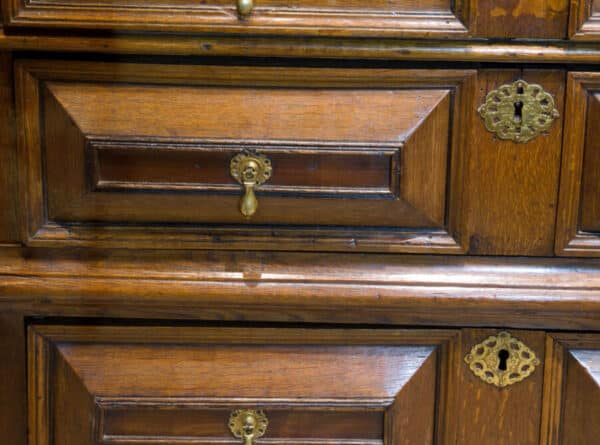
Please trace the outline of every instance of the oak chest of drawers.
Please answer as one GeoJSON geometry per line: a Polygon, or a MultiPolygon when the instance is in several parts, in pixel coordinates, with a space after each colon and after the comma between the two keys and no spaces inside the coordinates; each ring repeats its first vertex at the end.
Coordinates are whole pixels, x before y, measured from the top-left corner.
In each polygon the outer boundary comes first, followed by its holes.
{"type": "Polygon", "coordinates": [[[387,1],[255,0],[186,2],[182,0],[2,0],[0,47],[0,362],[0,438],[9,445],[239,444],[351,445],[600,445],[600,95],[600,2],[596,0],[395,0],[387,1]]]}

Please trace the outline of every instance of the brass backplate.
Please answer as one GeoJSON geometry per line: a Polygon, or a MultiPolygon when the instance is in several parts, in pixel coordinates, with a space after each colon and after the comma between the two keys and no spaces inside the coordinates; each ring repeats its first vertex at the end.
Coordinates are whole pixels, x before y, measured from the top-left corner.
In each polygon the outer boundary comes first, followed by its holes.
{"type": "Polygon", "coordinates": [[[518,80],[511,84],[504,85],[488,93],[484,104],[479,107],[478,111],[484,120],[487,130],[496,134],[498,138],[521,143],[528,142],[540,134],[549,130],[554,120],[559,117],[559,113],[555,106],[553,97],[538,84],[529,84],[523,80],[518,80]]]}
{"type": "Polygon", "coordinates": [[[238,409],[231,412],[228,423],[229,428],[233,436],[244,441],[244,445],[252,445],[254,440],[261,437],[265,434],[268,424],[268,420],[266,415],[263,410],[245,409],[238,409]]]}
{"type": "Polygon", "coordinates": [[[270,159],[264,155],[252,152],[243,152],[233,157],[230,162],[230,173],[233,178],[244,187],[244,193],[240,203],[240,211],[244,216],[249,217],[253,215],[257,210],[258,206],[258,202],[254,189],[270,179],[272,172],[272,165],[270,159]]]}
{"type": "Polygon", "coordinates": [[[464,359],[473,373],[485,382],[501,388],[522,381],[534,372],[535,368],[540,365],[540,361],[532,350],[519,340],[513,337],[507,332],[502,331],[495,336],[491,336],[482,342],[474,346],[464,359]]]}

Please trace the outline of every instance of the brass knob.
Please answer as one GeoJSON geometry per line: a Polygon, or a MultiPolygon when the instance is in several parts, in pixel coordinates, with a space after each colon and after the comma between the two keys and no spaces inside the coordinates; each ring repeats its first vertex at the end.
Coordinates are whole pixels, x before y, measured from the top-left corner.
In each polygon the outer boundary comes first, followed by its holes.
{"type": "Polygon", "coordinates": [[[253,0],[237,0],[237,9],[239,16],[243,18],[248,16],[252,11],[253,7],[253,0]]]}
{"type": "Polygon", "coordinates": [[[268,420],[263,410],[241,409],[231,411],[228,424],[230,430],[233,436],[244,441],[244,445],[253,445],[253,440],[261,437],[265,434],[268,424],[268,420]]]}
{"type": "Polygon", "coordinates": [[[244,216],[249,217],[255,213],[258,207],[258,201],[255,194],[256,187],[267,181],[271,176],[272,170],[271,161],[264,155],[255,153],[245,152],[237,155],[230,161],[230,173],[233,178],[244,187],[244,194],[240,202],[240,211],[244,216]]]}

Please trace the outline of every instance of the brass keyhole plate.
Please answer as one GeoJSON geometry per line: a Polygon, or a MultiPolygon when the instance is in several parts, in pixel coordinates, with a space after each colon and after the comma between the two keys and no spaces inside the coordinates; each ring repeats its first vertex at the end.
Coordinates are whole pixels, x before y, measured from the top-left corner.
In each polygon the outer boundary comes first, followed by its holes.
{"type": "Polygon", "coordinates": [[[555,119],[559,117],[559,113],[555,106],[553,97],[539,85],[529,84],[523,80],[518,80],[511,84],[504,85],[488,93],[484,104],[479,107],[478,112],[484,120],[487,130],[496,134],[498,138],[523,143],[530,141],[542,133],[548,131],[555,119]]]}
{"type": "Polygon", "coordinates": [[[540,362],[535,353],[521,341],[513,337],[508,332],[504,331],[495,336],[491,336],[482,342],[474,346],[465,357],[465,361],[473,373],[485,382],[501,388],[520,382],[532,374],[540,362]]]}

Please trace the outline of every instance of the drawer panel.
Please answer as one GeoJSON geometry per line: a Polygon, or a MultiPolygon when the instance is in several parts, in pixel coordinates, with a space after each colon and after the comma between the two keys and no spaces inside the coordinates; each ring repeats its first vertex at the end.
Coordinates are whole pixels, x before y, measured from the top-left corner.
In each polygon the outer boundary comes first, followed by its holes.
{"type": "Polygon", "coordinates": [[[371,70],[148,65],[83,63],[68,66],[59,62],[26,62],[19,65],[20,112],[22,129],[22,174],[29,180],[29,245],[70,244],[125,246],[263,248],[285,249],[371,250],[463,252],[459,205],[462,192],[462,148],[466,130],[462,125],[470,114],[472,71],[438,70],[371,70]],[[248,194],[231,170],[234,159],[243,154],[266,157],[270,163],[270,177],[255,188],[258,207],[252,215],[242,211],[240,199],[248,194]]]}
{"type": "Polygon", "coordinates": [[[579,0],[581,1],[571,3],[569,30],[570,38],[578,40],[600,40],[600,0],[579,0]]]}
{"type": "Polygon", "coordinates": [[[600,251],[600,182],[599,172],[600,166],[600,145],[598,141],[600,116],[600,75],[596,73],[570,73],[568,81],[566,117],[558,220],[556,243],[556,254],[583,256],[600,256],[600,251]]]}
{"type": "Polygon", "coordinates": [[[284,2],[273,0],[255,0],[249,13],[242,16],[237,11],[237,0],[211,0],[193,3],[182,0],[99,0],[23,0],[17,1],[3,0],[3,6],[6,11],[9,27],[26,27],[98,29],[118,29],[142,31],[225,32],[260,34],[271,34],[363,36],[451,37],[458,38],[468,36],[467,26],[468,0],[372,0],[354,0],[350,2],[339,0],[288,0],[284,2]]]}
{"type": "Polygon", "coordinates": [[[262,409],[269,420],[263,440],[269,443],[320,444],[342,443],[365,444],[433,444],[436,432],[443,435],[444,409],[449,386],[448,359],[458,337],[456,331],[388,331],[293,329],[181,328],[32,326],[29,331],[30,389],[35,396],[31,398],[31,431],[35,432],[36,445],[72,443],[83,444],[150,443],[242,443],[230,432],[228,424],[232,411],[240,409],[262,409]]]}
{"type": "Polygon", "coordinates": [[[600,434],[600,425],[596,420],[600,414],[600,336],[592,335],[561,333],[556,333],[549,336],[547,340],[547,359],[546,386],[544,402],[544,421],[542,425],[543,442],[552,445],[572,445],[595,442],[600,434]]]}

